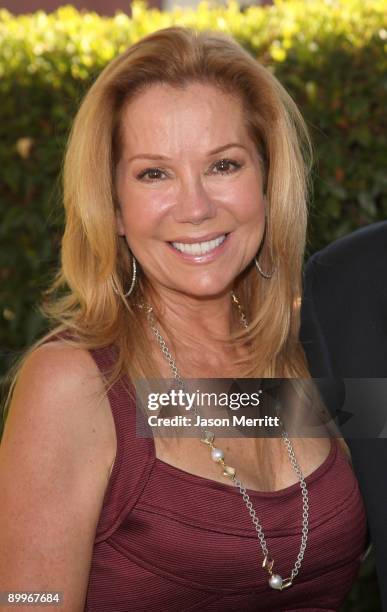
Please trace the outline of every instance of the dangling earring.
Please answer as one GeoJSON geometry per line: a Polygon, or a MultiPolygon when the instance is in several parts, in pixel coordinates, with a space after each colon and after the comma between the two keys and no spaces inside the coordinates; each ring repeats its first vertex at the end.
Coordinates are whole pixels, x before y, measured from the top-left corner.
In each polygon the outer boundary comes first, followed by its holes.
{"type": "MultiPolygon", "coordinates": [[[[136,261],[136,260],[133,254],[131,252],[132,262],[132,278],[130,287],[126,294],[124,294],[124,298],[126,298],[130,296],[133,291],[135,285],[137,272],[136,261]]],[[[114,292],[119,296],[119,292],[116,287],[114,279],[112,277],[112,285],[114,292]]]]}
{"type": "Polygon", "coordinates": [[[275,269],[275,268],[269,273],[263,271],[258,260],[258,259],[257,255],[254,259],[255,264],[258,270],[262,277],[263,277],[266,279],[271,279],[274,273],[275,269]]]}
{"type": "Polygon", "coordinates": [[[132,255],[132,279],[130,287],[127,293],[125,294],[124,295],[125,298],[129,296],[132,292],[134,288],[136,280],[137,269],[136,266],[136,260],[133,254],[132,255]]]}
{"type": "Polygon", "coordinates": [[[267,222],[268,224],[266,210],[265,212],[265,223],[264,230],[260,247],[259,246],[258,252],[254,259],[254,261],[259,273],[263,278],[267,279],[271,279],[274,273],[275,269],[275,266],[271,272],[266,272],[262,269],[258,259],[261,252],[263,248],[263,246],[265,242],[267,231],[267,222]]]}

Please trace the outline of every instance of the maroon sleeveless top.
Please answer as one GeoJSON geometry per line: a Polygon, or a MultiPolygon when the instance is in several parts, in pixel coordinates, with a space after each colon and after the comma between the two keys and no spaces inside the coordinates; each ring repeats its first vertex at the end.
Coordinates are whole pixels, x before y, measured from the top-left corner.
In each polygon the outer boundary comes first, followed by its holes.
{"type": "MultiPolygon", "coordinates": [[[[366,518],[357,483],[349,463],[334,439],[329,455],[320,467],[306,478],[309,496],[309,536],[302,566],[292,586],[282,591],[275,591],[269,587],[266,572],[262,567],[263,555],[255,530],[242,498],[236,487],[191,474],[156,458],[153,439],[135,437],[135,406],[120,380],[108,393],[117,433],[117,454],[105,495],[96,533],[85,610],[91,612],[178,612],[199,611],[211,612],[330,611],[337,610],[356,577],[366,541],[366,518]]],[[[263,527],[270,552],[275,561],[275,569],[284,577],[289,575],[299,552],[302,515],[302,500],[299,483],[275,492],[247,491],[263,527]]],[[[90,351],[102,373],[111,365],[112,351],[107,348],[90,351]]]]}

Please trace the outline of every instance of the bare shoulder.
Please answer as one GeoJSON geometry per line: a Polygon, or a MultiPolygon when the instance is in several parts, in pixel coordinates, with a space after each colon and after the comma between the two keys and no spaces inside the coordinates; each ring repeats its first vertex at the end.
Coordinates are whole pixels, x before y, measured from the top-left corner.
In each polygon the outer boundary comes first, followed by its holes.
{"type": "Polygon", "coordinates": [[[61,341],[54,341],[41,346],[28,357],[21,369],[10,408],[4,435],[6,439],[8,429],[18,429],[18,435],[22,436],[27,424],[29,430],[33,429],[37,436],[44,435],[50,431],[50,435],[55,437],[58,443],[66,434],[68,443],[73,445],[72,451],[82,453],[90,445],[99,448],[99,455],[102,459],[106,451],[106,460],[110,465],[115,449],[115,432],[113,419],[100,372],[89,351],[68,345],[61,341]]]}
{"type": "Polygon", "coordinates": [[[112,424],[112,418],[101,375],[95,362],[87,350],[70,346],[61,341],[53,341],[38,348],[28,357],[20,371],[9,413],[9,419],[12,423],[16,419],[32,424],[42,418],[41,426],[54,421],[57,427],[73,425],[74,434],[81,428],[80,435],[85,436],[88,432],[103,436],[103,429],[97,429],[104,425],[112,424]]]}
{"type": "Polygon", "coordinates": [[[24,589],[57,590],[59,583],[67,601],[67,610],[83,610],[96,528],[116,446],[114,422],[98,368],[89,352],[58,341],[46,344],[35,350],[26,360],[20,372],[10,406],[0,450],[0,489],[2,493],[2,503],[0,509],[0,590],[24,589]]]}

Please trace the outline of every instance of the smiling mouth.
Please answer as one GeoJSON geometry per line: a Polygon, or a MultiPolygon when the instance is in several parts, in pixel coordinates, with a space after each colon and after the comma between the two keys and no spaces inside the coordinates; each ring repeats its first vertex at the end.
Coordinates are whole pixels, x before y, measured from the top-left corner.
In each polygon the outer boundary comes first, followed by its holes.
{"type": "Polygon", "coordinates": [[[191,243],[185,242],[170,242],[171,246],[178,251],[185,254],[198,256],[207,254],[219,247],[225,240],[228,234],[223,234],[212,240],[191,243]]]}

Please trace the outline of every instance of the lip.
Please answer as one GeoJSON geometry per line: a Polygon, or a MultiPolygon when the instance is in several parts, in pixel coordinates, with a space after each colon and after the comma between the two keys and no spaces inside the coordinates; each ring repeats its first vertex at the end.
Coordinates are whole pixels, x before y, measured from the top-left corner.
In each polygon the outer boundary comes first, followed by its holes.
{"type": "MultiPolygon", "coordinates": [[[[230,241],[231,233],[218,233],[216,234],[212,234],[203,238],[193,240],[192,237],[189,243],[202,242],[211,240],[223,235],[225,235],[225,239],[218,247],[207,253],[199,255],[194,255],[182,252],[173,247],[171,243],[166,243],[169,249],[181,260],[183,260],[188,263],[189,262],[196,264],[200,264],[209,263],[216,259],[225,249],[230,241]]],[[[175,240],[173,242],[184,242],[188,243],[187,238],[175,240]]]]}
{"type": "Polygon", "coordinates": [[[221,236],[225,235],[227,240],[228,232],[216,232],[218,233],[213,233],[198,237],[185,237],[181,236],[173,239],[168,243],[176,242],[181,243],[192,244],[210,241],[220,237],[221,236]]]}

